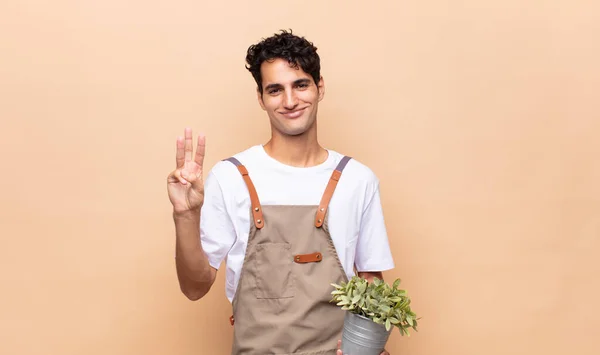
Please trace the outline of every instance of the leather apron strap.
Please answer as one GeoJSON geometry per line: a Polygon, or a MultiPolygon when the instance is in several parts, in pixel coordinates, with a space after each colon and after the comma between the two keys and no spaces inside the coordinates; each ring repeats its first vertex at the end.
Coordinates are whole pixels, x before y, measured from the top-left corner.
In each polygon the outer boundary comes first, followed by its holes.
{"type": "Polygon", "coordinates": [[[315,226],[318,228],[322,227],[328,207],[330,201],[332,197],[338,182],[341,176],[343,171],[351,157],[344,156],[332,174],[329,181],[321,200],[315,218],[315,226]]]}
{"type": "Polygon", "coordinates": [[[247,186],[250,195],[252,211],[253,216],[255,225],[257,229],[261,229],[264,225],[264,220],[263,216],[262,209],[259,198],[253,183],[246,168],[240,161],[233,157],[226,159],[226,161],[230,161],[232,163],[237,167],[243,178],[247,186]]]}

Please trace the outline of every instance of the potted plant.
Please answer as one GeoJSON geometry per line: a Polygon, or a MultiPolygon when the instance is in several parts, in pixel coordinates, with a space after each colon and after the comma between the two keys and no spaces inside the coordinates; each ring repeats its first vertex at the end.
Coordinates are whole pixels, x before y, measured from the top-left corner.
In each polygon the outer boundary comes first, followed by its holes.
{"type": "Polygon", "coordinates": [[[347,282],[342,282],[341,285],[331,284],[335,289],[331,292],[333,297],[331,302],[335,302],[346,312],[342,337],[341,349],[344,354],[359,355],[380,355],[391,333],[393,327],[397,327],[402,335],[410,336],[407,329],[411,328],[417,331],[417,317],[410,307],[411,301],[405,290],[398,289],[401,281],[397,278],[392,286],[377,278],[370,283],[364,278],[355,276],[347,282]]]}

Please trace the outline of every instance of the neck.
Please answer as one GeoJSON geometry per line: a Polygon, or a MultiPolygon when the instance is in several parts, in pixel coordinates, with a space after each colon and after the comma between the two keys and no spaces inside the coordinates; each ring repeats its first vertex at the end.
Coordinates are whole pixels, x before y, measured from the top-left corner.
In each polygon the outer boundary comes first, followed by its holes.
{"type": "Polygon", "coordinates": [[[318,142],[316,134],[304,134],[297,136],[285,136],[273,133],[271,138],[264,146],[266,153],[276,160],[284,164],[296,167],[309,167],[321,164],[326,161],[328,157],[328,153],[318,142]]]}

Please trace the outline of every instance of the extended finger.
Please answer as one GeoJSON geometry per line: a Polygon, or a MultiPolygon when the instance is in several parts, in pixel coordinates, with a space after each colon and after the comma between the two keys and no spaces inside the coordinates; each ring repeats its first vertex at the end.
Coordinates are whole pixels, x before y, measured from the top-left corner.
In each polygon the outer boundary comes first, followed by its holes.
{"type": "Polygon", "coordinates": [[[192,147],[193,145],[192,132],[191,128],[186,128],[185,131],[185,161],[191,161],[192,159],[192,147]]]}
{"type": "Polygon", "coordinates": [[[183,137],[179,137],[177,138],[176,147],[176,167],[181,169],[184,165],[184,139],[183,137]]]}
{"type": "Polygon", "coordinates": [[[206,139],[204,135],[199,135],[198,138],[198,142],[195,157],[195,162],[201,167],[203,167],[203,163],[205,154],[205,143],[206,139]]]}

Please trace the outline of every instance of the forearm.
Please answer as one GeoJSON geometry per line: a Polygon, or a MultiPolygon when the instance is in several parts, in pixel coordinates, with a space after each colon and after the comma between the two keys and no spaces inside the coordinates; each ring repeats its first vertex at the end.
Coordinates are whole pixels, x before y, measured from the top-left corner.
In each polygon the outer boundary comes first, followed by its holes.
{"type": "Polygon", "coordinates": [[[358,272],[358,276],[366,279],[369,283],[373,282],[374,278],[377,278],[383,281],[383,273],[381,272],[358,272]]]}
{"type": "Polygon", "coordinates": [[[199,211],[191,211],[183,213],[174,213],[173,216],[175,224],[176,234],[176,269],[181,290],[190,300],[198,300],[208,292],[214,281],[216,270],[209,265],[208,259],[202,248],[200,240],[200,215],[199,211]]]}

